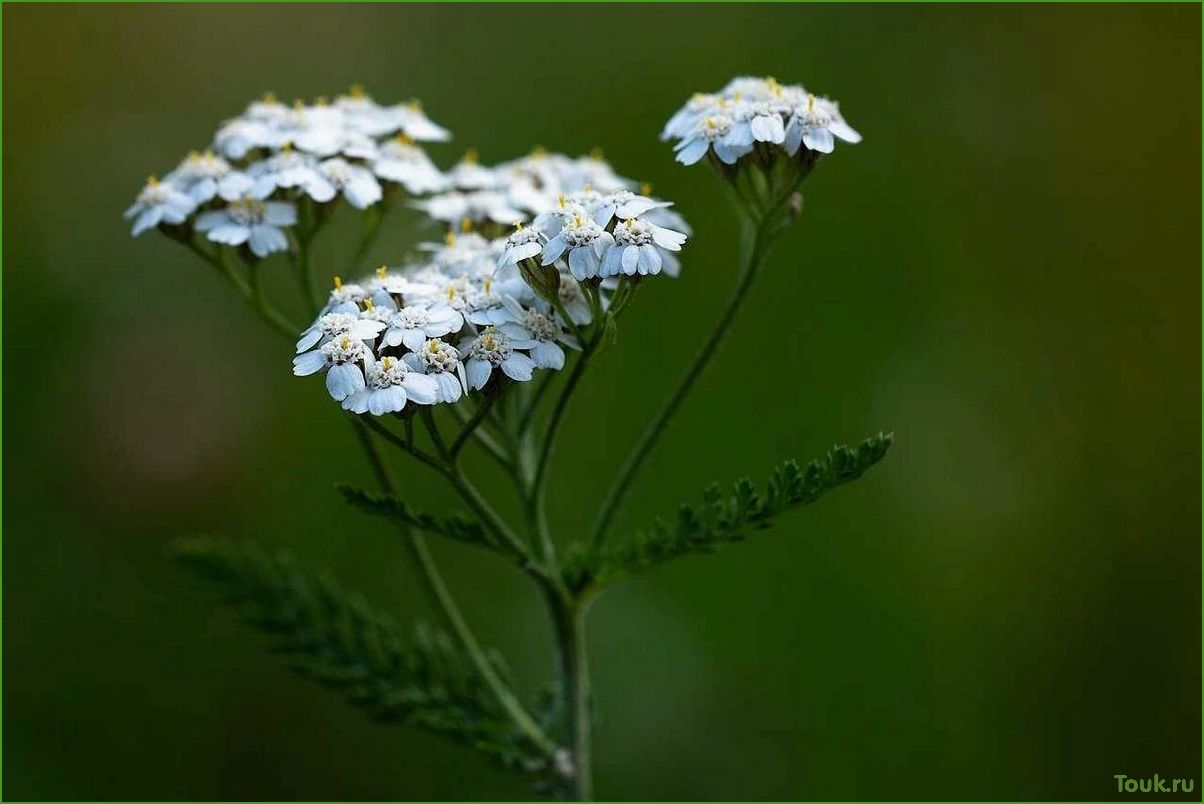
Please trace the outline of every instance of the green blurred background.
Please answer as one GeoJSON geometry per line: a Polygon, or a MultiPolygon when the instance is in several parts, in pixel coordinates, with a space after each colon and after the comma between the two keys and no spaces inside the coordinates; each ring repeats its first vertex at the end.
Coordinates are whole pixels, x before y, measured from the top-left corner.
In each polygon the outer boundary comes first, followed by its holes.
{"type": "MultiPolygon", "coordinates": [[[[623,524],[643,524],[714,480],[764,476],[774,462],[890,428],[897,444],[883,467],[746,544],[627,582],[598,601],[588,622],[597,691],[597,795],[607,799],[1115,798],[1114,774],[1200,777],[1200,6],[289,6],[5,6],[3,10],[5,379],[4,646],[4,797],[11,799],[235,799],[524,798],[526,786],[473,754],[411,731],[373,725],[333,696],[294,678],[166,561],[163,546],[179,534],[220,533],[283,545],[404,617],[432,615],[396,538],[337,502],[331,484],[370,476],[322,384],[290,377],[289,354],[202,263],[157,234],[131,241],[120,215],[149,172],[163,173],[259,92],[312,97],[362,82],[382,101],[417,97],[457,138],[430,151],[446,167],[471,145],[493,162],[539,145],[576,154],[600,145],[619,171],[651,182],[695,224],[682,280],[650,283],[578,399],[555,466],[552,519],[564,534],[586,521],[614,467],[714,321],[734,275],[736,231],[708,170],[679,168],[656,134],[691,91],[717,88],[735,73],[769,74],[835,96],[865,143],[838,149],[808,181],[805,220],[784,239],[723,349],[642,475],[623,524]]],[[[503,650],[529,692],[552,674],[550,634],[541,603],[520,575],[484,554],[440,544],[439,557],[480,633],[503,650]]],[[[399,215],[378,246],[378,256],[396,263],[413,241],[413,215],[399,215]]],[[[452,500],[417,467],[404,474],[412,498],[452,500]]],[[[348,239],[332,231],[320,249],[325,274],[340,272],[348,239]]]]}

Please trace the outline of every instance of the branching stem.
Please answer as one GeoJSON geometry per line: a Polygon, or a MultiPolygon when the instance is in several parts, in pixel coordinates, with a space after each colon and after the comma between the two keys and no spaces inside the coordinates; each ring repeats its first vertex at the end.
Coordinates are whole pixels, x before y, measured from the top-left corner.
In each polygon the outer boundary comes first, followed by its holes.
{"type": "MultiPolygon", "coordinates": [[[[465,620],[463,615],[447,587],[430,552],[424,537],[410,528],[401,528],[407,544],[431,595],[435,599],[449,624],[499,703],[527,738],[546,756],[551,757],[557,747],[538,725],[499,675],[465,620]]],[[[382,490],[388,494],[395,494],[395,487],[386,465],[362,420],[352,418],[352,424],[372,466],[382,490]]]]}
{"type": "MultiPolygon", "coordinates": [[[[601,546],[619,508],[624,500],[637,473],[650,452],[714,355],[717,348],[729,330],[774,240],[781,229],[781,210],[788,202],[794,186],[778,191],[773,201],[766,209],[740,215],[742,229],[741,270],[731,296],[713,331],[683,376],[673,393],[654,417],[626,458],[600,508],[591,533],[591,542],[594,550],[601,546]]],[[[733,205],[741,212],[740,202],[733,198],[733,205]]]]}

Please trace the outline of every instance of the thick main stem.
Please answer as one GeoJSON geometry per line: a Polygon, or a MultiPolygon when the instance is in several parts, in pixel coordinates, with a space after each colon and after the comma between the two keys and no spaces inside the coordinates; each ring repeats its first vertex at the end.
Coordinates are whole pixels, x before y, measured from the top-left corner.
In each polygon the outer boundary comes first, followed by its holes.
{"type": "Polygon", "coordinates": [[[584,626],[586,603],[561,597],[551,597],[549,601],[556,629],[559,656],[560,688],[567,714],[566,723],[567,731],[566,740],[570,746],[570,761],[565,768],[567,793],[576,801],[587,801],[592,799],[591,691],[584,626]]]}
{"type": "Polygon", "coordinates": [[[742,227],[741,270],[732,294],[715,328],[689,367],[671,396],[650,423],[625,460],[614,483],[603,502],[595,521],[591,539],[595,548],[601,544],[640,467],[709,362],[732,324],[765,257],[770,239],[766,230],[766,219],[756,220],[743,216],[742,227]]]}

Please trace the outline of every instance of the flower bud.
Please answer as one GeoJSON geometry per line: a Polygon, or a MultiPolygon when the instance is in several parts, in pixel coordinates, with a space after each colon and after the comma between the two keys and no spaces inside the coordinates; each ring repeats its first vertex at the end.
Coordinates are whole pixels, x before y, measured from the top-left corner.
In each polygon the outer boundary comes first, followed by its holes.
{"type": "Polygon", "coordinates": [[[559,301],[560,281],[560,274],[554,265],[540,265],[540,261],[536,258],[528,258],[519,261],[518,266],[520,274],[525,282],[542,299],[554,304],[559,301]]]}

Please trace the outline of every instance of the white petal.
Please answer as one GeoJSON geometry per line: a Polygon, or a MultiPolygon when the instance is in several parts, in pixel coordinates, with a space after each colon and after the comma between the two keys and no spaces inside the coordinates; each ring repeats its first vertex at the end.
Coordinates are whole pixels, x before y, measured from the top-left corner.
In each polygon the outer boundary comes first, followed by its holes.
{"type": "Polygon", "coordinates": [[[403,409],[407,400],[406,390],[399,386],[389,386],[391,387],[370,391],[368,398],[368,411],[374,415],[379,416],[386,413],[397,412],[403,409]]]}
{"type": "Polygon", "coordinates": [[[224,210],[215,210],[206,212],[198,216],[194,225],[197,230],[203,232],[210,230],[222,224],[230,221],[229,217],[224,210]]]}
{"type": "Polygon", "coordinates": [[[291,226],[296,224],[297,218],[296,208],[293,204],[285,202],[269,202],[265,204],[265,211],[264,222],[276,226],[291,226]]]}
{"type": "Polygon", "coordinates": [[[358,209],[363,209],[381,200],[383,194],[380,185],[369,173],[365,177],[354,178],[344,189],[344,195],[352,206],[358,209]]]}
{"type": "Polygon", "coordinates": [[[453,374],[447,373],[441,373],[433,376],[439,386],[440,397],[442,401],[450,403],[456,402],[460,397],[462,392],[461,383],[453,374]]]}
{"type": "Polygon", "coordinates": [[[421,329],[413,328],[409,328],[401,330],[401,342],[408,348],[414,351],[420,350],[427,339],[426,335],[421,329]]]}
{"type": "Polygon", "coordinates": [[[805,128],[803,134],[803,143],[811,150],[821,153],[831,153],[834,149],[834,140],[831,132],[824,128],[805,128]]]}
{"type": "Polygon", "coordinates": [[[227,245],[236,246],[246,242],[252,233],[248,227],[230,222],[219,225],[209,231],[207,235],[209,240],[227,245]]]}
{"type": "Polygon", "coordinates": [[[829,125],[829,131],[837,137],[849,143],[854,144],[861,142],[862,136],[842,119],[835,119],[829,125]]]}
{"type": "Polygon", "coordinates": [[[698,162],[707,152],[709,145],[708,141],[702,138],[698,138],[690,141],[679,150],[676,156],[676,160],[684,165],[692,165],[698,162]]]}
{"type": "Polygon", "coordinates": [[[487,361],[479,359],[470,359],[466,365],[467,379],[469,388],[478,390],[484,386],[488,380],[492,370],[491,364],[487,361]]]}
{"type": "Polygon", "coordinates": [[[646,244],[639,247],[639,253],[638,270],[641,275],[654,275],[660,272],[661,266],[661,259],[656,246],[652,244],[646,244]]]}
{"type": "Polygon", "coordinates": [[[653,238],[653,242],[657,245],[669,251],[679,251],[687,238],[685,234],[653,224],[649,224],[652,231],[653,238]]]}
{"type": "Polygon", "coordinates": [[[297,353],[305,352],[318,343],[322,336],[322,331],[319,327],[315,326],[304,331],[296,344],[296,349],[297,353]]]}
{"type": "Polygon", "coordinates": [[[365,380],[359,367],[351,363],[344,364],[331,367],[326,377],[326,387],[331,396],[337,401],[341,401],[357,391],[365,387],[365,380]]]}
{"type": "Polygon", "coordinates": [[[623,272],[628,275],[634,275],[637,271],[639,256],[639,247],[634,245],[629,245],[622,249],[621,264],[623,272]]]}
{"type": "Polygon", "coordinates": [[[501,362],[500,367],[507,376],[517,381],[526,381],[531,379],[532,372],[535,367],[535,363],[527,356],[517,353],[512,353],[511,356],[501,362]]]}
{"type": "Polygon", "coordinates": [[[148,209],[141,213],[136,220],[131,232],[131,236],[136,236],[149,229],[153,228],[158,225],[163,216],[163,208],[155,206],[148,209]]]}
{"type": "Polygon", "coordinates": [[[550,240],[544,247],[543,252],[542,265],[548,265],[552,263],[562,255],[567,245],[563,237],[558,234],[550,240]]]}
{"type": "Polygon", "coordinates": [[[432,377],[418,373],[412,372],[406,374],[402,381],[408,396],[416,403],[430,405],[439,401],[440,391],[439,383],[432,377]]]}
{"type": "Polygon", "coordinates": [[[371,393],[367,388],[363,388],[345,398],[342,403],[342,408],[360,414],[367,412],[369,408],[368,400],[371,393]]]}
{"type": "Polygon", "coordinates": [[[534,362],[538,367],[559,370],[563,369],[565,361],[565,355],[560,346],[553,342],[541,342],[531,350],[531,356],[534,362]]]}
{"type": "Polygon", "coordinates": [[[319,350],[315,350],[296,356],[293,361],[293,372],[295,376],[306,376],[311,375],[320,371],[326,366],[326,356],[319,350]]]}
{"type": "Polygon", "coordinates": [[[262,258],[274,253],[286,250],[288,246],[288,241],[282,230],[271,225],[265,223],[252,226],[250,231],[249,244],[251,251],[257,256],[262,258]]]}

